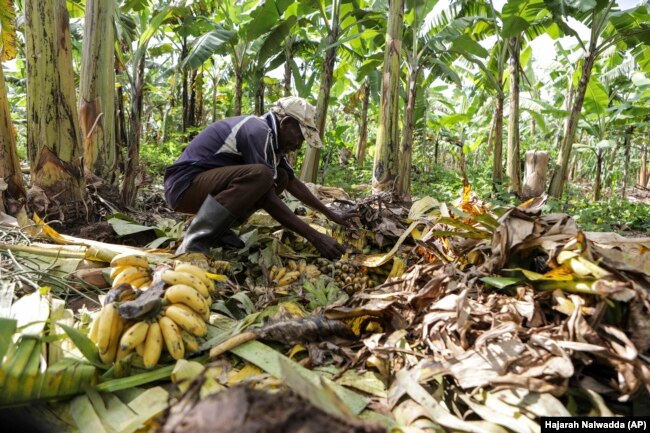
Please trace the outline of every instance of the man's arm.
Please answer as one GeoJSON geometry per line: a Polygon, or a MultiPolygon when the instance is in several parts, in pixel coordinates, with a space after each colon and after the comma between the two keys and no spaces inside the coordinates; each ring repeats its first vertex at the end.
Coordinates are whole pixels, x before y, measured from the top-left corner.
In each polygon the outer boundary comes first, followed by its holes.
{"type": "Polygon", "coordinates": [[[346,249],[332,238],[317,231],[297,217],[275,193],[271,192],[264,201],[263,205],[263,209],[277,221],[287,228],[297,233],[305,238],[311,243],[326,257],[332,259],[339,259],[346,249]]]}
{"type": "Polygon", "coordinates": [[[290,180],[285,189],[305,205],[325,215],[327,218],[336,223],[350,228],[352,225],[350,221],[349,215],[344,214],[340,214],[332,210],[323,204],[319,199],[315,197],[303,182],[296,178],[290,180]]]}

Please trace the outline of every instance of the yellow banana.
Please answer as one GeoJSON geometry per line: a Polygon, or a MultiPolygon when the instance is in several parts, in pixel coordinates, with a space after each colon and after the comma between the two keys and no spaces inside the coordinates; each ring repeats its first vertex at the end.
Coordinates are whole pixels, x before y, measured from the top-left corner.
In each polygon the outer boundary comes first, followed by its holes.
{"type": "Polygon", "coordinates": [[[131,266],[124,265],[126,266],[122,266],[112,267],[110,271],[110,279],[113,280],[114,280],[117,275],[125,270],[131,266]]]}
{"type": "Polygon", "coordinates": [[[144,270],[137,267],[129,267],[120,273],[113,279],[112,286],[113,288],[117,287],[121,284],[125,284],[126,283],[130,284],[134,281],[145,277],[149,278],[149,274],[147,270],[144,270]]]}
{"type": "Polygon", "coordinates": [[[95,316],[91,324],[88,336],[93,343],[97,344],[98,331],[99,327],[101,312],[99,314],[95,315],[95,316]]]}
{"type": "MultiPolygon", "coordinates": [[[[138,345],[137,345],[135,349],[137,354],[141,357],[144,357],[145,349],[145,342],[143,342],[138,345]]],[[[147,334],[148,336],[148,333],[147,334]]]]}
{"type": "Polygon", "coordinates": [[[125,351],[130,351],[140,344],[145,340],[149,326],[147,322],[142,321],[134,324],[123,334],[120,340],[120,350],[125,351]]]}
{"type": "Polygon", "coordinates": [[[182,272],[169,270],[164,270],[161,275],[161,279],[166,283],[170,285],[182,284],[190,286],[196,289],[202,296],[207,297],[210,295],[208,288],[199,278],[192,274],[186,272],[182,272]]]}
{"type": "Polygon", "coordinates": [[[300,271],[291,271],[293,272],[288,272],[281,278],[277,281],[277,286],[281,287],[284,286],[288,285],[294,282],[299,279],[300,275],[300,271]]]}
{"type": "Polygon", "coordinates": [[[304,273],[306,274],[308,278],[313,278],[319,276],[321,273],[317,266],[316,266],[312,264],[306,266],[304,269],[304,273]]]}
{"type": "Polygon", "coordinates": [[[134,350],[132,349],[133,348],[125,349],[120,345],[117,351],[115,358],[115,362],[121,361],[123,359],[134,350]]]}
{"type": "Polygon", "coordinates": [[[161,354],[163,343],[163,335],[161,331],[161,327],[158,321],[153,321],[149,327],[144,344],[143,356],[143,363],[146,369],[154,368],[157,364],[161,354]]]}
{"type": "Polygon", "coordinates": [[[272,279],[274,281],[278,281],[283,278],[283,277],[287,272],[287,268],[285,267],[281,267],[283,268],[279,268],[276,273],[272,279]]]}
{"type": "Polygon", "coordinates": [[[177,272],[183,272],[191,274],[200,279],[203,284],[205,285],[209,292],[214,292],[214,283],[209,277],[205,270],[197,266],[187,263],[181,263],[176,266],[174,270],[177,272]]]}
{"type": "Polygon", "coordinates": [[[148,274],[146,276],[136,279],[135,279],[129,283],[133,286],[132,287],[140,289],[141,288],[145,286],[147,286],[151,283],[151,279],[148,274]]]}
{"type": "Polygon", "coordinates": [[[188,306],[203,317],[209,314],[209,306],[205,298],[194,288],[183,284],[177,284],[166,288],[164,297],[172,304],[180,303],[188,306]]]}
{"type": "MultiPolygon", "coordinates": [[[[299,270],[301,274],[306,272],[307,265],[305,260],[304,259],[300,259],[298,263],[298,270],[299,270]]],[[[314,266],[315,268],[315,264],[310,266],[314,266]]]]}
{"type": "Polygon", "coordinates": [[[111,328],[109,336],[109,345],[107,351],[103,352],[100,351],[100,359],[105,363],[111,363],[115,360],[119,345],[120,337],[124,326],[123,320],[119,314],[117,310],[117,304],[110,304],[114,307],[111,313],[112,317],[111,322],[111,328]]]}
{"type": "Polygon", "coordinates": [[[173,304],[165,309],[165,316],[173,320],[179,327],[196,336],[204,336],[207,332],[207,326],[204,320],[195,312],[192,309],[181,304],[173,304]]]}
{"type": "Polygon", "coordinates": [[[111,303],[111,304],[104,306],[96,320],[99,322],[97,326],[97,341],[96,343],[100,353],[104,353],[108,351],[111,338],[111,334],[113,326],[113,321],[116,315],[120,315],[117,311],[117,303],[111,303]]]}
{"type": "Polygon", "coordinates": [[[122,253],[114,256],[110,263],[111,267],[126,266],[138,267],[143,268],[148,268],[149,264],[145,256],[136,253],[132,253],[122,253]]]}
{"type": "Polygon", "coordinates": [[[278,267],[275,265],[274,265],[270,268],[269,273],[269,278],[270,280],[274,280],[276,273],[277,275],[278,267]]]}
{"type": "Polygon", "coordinates": [[[164,339],[167,350],[174,359],[178,360],[184,357],[184,346],[178,325],[171,319],[165,316],[164,316],[159,319],[160,330],[164,339]]]}
{"type": "Polygon", "coordinates": [[[200,345],[196,337],[189,333],[181,329],[181,336],[184,343],[186,352],[191,353],[195,353],[199,351],[200,345]]]}
{"type": "Polygon", "coordinates": [[[298,265],[296,261],[291,259],[290,258],[287,262],[287,266],[290,271],[294,271],[298,270],[298,265]]]}

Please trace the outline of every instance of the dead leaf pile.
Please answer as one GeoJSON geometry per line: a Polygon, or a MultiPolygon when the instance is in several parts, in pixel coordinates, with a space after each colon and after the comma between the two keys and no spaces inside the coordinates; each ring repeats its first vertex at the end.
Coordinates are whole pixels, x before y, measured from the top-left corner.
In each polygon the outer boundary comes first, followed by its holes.
{"type": "MultiPolygon", "coordinates": [[[[406,209],[387,196],[373,197],[354,203],[337,189],[315,189],[332,203],[357,207],[359,228],[346,232],[327,224],[319,216],[306,212],[301,218],[316,228],[356,247],[355,253],[343,257],[346,267],[328,265],[306,241],[285,230],[265,213],[255,213],[239,231],[246,248],[238,251],[219,251],[216,258],[230,263],[231,280],[220,284],[220,298],[214,301],[208,340],[201,348],[207,355],[161,368],[156,379],[171,377],[175,387],[166,430],[181,431],[177,416],[204,410],[208,420],[213,394],[241,385],[272,392],[286,387],[326,413],[344,420],[359,417],[376,421],[393,431],[540,432],[540,416],[601,415],[648,415],[637,402],[650,392],[650,300],[650,238],[626,239],[612,233],[583,233],[568,214],[543,214],[544,196],[504,210],[478,199],[467,185],[460,200],[447,204],[425,196],[406,209]],[[286,266],[290,260],[301,260],[319,267],[321,275],[313,279],[303,276],[287,286],[275,287],[269,270],[286,266]],[[363,291],[350,291],[355,278],[373,282],[363,291]],[[336,282],[350,281],[349,287],[336,282]]],[[[87,243],[80,249],[58,247],[57,254],[74,254],[75,265],[83,260],[106,261],[107,254],[95,243],[87,243]]],[[[5,263],[20,264],[20,252],[41,257],[37,249],[4,244],[0,248],[9,252],[5,263]]],[[[103,399],[111,392],[127,389],[131,377],[98,383],[103,399]]],[[[85,412],[93,407],[102,419],[98,396],[82,401],[85,412]]],[[[49,235],[54,243],[83,244],[77,240],[49,235]]],[[[170,251],[156,251],[154,263],[171,259],[170,251]]],[[[60,269],[44,263],[39,269],[60,269]]]]}

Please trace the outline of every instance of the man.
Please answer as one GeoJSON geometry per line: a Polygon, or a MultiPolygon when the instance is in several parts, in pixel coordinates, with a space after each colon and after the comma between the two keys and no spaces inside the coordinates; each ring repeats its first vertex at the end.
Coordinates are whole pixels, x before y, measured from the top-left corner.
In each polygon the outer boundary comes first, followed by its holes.
{"type": "Polygon", "coordinates": [[[279,100],[270,112],[260,117],[252,116],[242,116],[225,119],[212,124],[194,138],[175,163],[166,169],[164,183],[166,200],[173,209],[182,212],[196,214],[177,253],[194,252],[208,253],[210,248],[218,245],[241,248],[245,245],[229,228],[241,223],[256,210],[263,209],[284,226],[306,238],[326,257],[331,259],[338,258],[345,252],[344,248],[332,238],[317,231],[297,217],[277,195],[285,189],[306,205],[322,213],[329,219],[341,225],[350,226],[349,213],[339,213],[330,209],[317,199],[296,176],[285,155],[299,149],[304,141],[319,149],[322,145],[314,119],[315,108],[301,97],[286,97],[279,100]]]}

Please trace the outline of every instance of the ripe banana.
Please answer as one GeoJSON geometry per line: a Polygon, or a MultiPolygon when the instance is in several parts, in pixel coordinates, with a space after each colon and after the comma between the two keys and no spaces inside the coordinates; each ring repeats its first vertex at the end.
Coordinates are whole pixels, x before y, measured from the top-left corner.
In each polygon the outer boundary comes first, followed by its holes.
{"type": "Polygon", "coordinates": [[[194,288],[203,296],[207,298],[210,294],[208,288],[199,278],[192,274],[186,272],[182,272],[169,270],[164,270],[161,275],[161,279],[166,283],[170,285],[182,284],[190,286],[194,288]]]}
{"type": "Polygon", "coordinates": [[[111,341],[111,334],[113,327],[113,319],[117,320],[116,316],[120,316],[117,310],[117,303],[111,303],[108,305],[104,306],[96,320],[99,320],[97,331],[97,343],[96,343],[100,353],[106,353],[109,349],[109,345],[111,341]]]}
{"type": "Polygon", "coordinates": [[[99,320],[101,313],[100,311],[94,318],[91,324],[88,336],[92,342],[96,344],[97,342],[98,333],[99,325],[100,321],[99,320]]]}
{"type": "Polygon", "coordinates": [[[196,336],[204,336],[207,332],[207,326],[204,320],[195,312],[192,309],[181,304],[173,304],[165,309],[165,317],[167,317],[174,321],[179,327],[196,336]]]}
{"type": "Polygon", "coordinates": [[[287,262],[287,267],[288,267],[290,271],[294,271],[298,270],[298,263],[294,260],[289,259],[287,262]]]}
{"type": "Polygon", "coordinates": [[[273,281],[278,281],[283,278],[283,276],[287,273],[287,269],[286,267],[282,267],[281,269],[280,267],[272,278],[273,281]]]}
{"type": "Polygon", "coordinates": [[[181,336],[184,343],[186,352],[191,353],[195,353],[199,351],[200,345],[196,337],[189,333],[181,329],[181,336]]]}
{"type": "Polygon", "coordinates": [[[194,288],[183,284],[177,284],[169,287],[165,290],[164,298],[172,304],[176,304],[178,303],[183,304],[191,308],[204,318],[209,315],[209,311],[210,307],[205,298],[194,288]]]}
{"type": "Polygon", "coordinates": [[[157,364],[161,354],[163,343],[163,335],[161,331],[161,327],[158,321],[153,321],[148,329],[147,335],[144,343],[143,356],[142,354],[144,367],[148,369],[155,367],[157,364]]]}
{"type": "MultiPolygon", "coordinates": [[[[112,315],[111,322],[111,328],[109,332],[109,340],[108,349],[104,352],[100,351],[100,359],[105,363],[112,363],[115,359],[118,350],[120,338],[123,328],[124,321],[117,311],[117,304],[109,304],[114,307],[108,312],[112,315]]],[[[101,335],[101,327],[100,329],[100,337],[101,335]]]]}
{"type": "Polygon", "coordinates": [[[294,282],[300,278],[300,271],[290,271],[292,272],[287,272],[283,277],[277,280],[277,286],[280,287],[288,285],[294,282]]]}
{"type": "MultiPolygon", "coordinates": [[[[135,349],[137,354],[141,357],[144,357],[145,349],[145,342],[143,342],[138,345],[137,345],[135,349]]],[[[148,336],[148,333],[147,334],[148,336]]]]}
{"type": "Polygon", "coordinates": [[[151,283],[151,279],[148,275],[134,280],[130,283],[132,287],[140,289],[145,286],[147,286],[151,283]]]}
{"type": "Polygon", "coordinates": [[[120,344],[120,346],[117,351],[115,358],[115,362],[121,361],[123,359],[133,351],[134,350],[130,348],[128,349],[124,349],[120,344]]]}
{"type": "Polygon", "coordinates": [[[114,279],[112,283],[113,289],[121,284],[130,284],[134,281],[143,278],[149,278],[148,270],[144,270],[140,268],[136,267],[129,267],[117,275],[114,279]]]}
{"type": "Polygon", "coordinates": [[[149,326],[147,322],[142,321],[134,324],[123,334],[120,340],[120,350],[125,351],[130,351],[134,349],[145,340],[149,326]]]}
{"type": "Polygon", "coordinates": [[[209,292],[213,292],[215,290],[213,281],[209,277],[205,270],[197,266],[187,263],[181,263],[176,265],[174,269],[177,272],[184,272],[195,276],[201,280],[208,290],[209,292]]]}
{"type": "MultiPolygon", "coordinates": [[[[171,319],[168,317],[164,316],[159,319],[160,330],[164,339],[167,350],[174,359],[178,360],[184,357],[184,346],[178,325],[171,319]]],[[[145,350],[145,356],[146,354],[146,348],[145,350]]],[[[145,366],[147,365],[145,361],[145,366]]]]}
{"type": "Polygon", "coordinates": [[[321,273],[317,266],[312,264],[308,265],[306,265],[302,271],[301,269],[301,274],[304,273],[309,279],[314,278],[320,275],[321,273]]]}
{"type": "Polygon", "coordinates": [[[127,252],[128,253],[122,253],[114,256],[110,263],[111,267],[126,266],[145,268],[149,268],[149,264],[145,256],[139,254],[127,252]]]}
{"type": "Polygon", "coordinates": [[[110,271],[110,279],[113,280],[114,280],[117,275],[125,270],[132,266],[125,266],[127,265],[123,266],[112,267],[110,271]]]}

